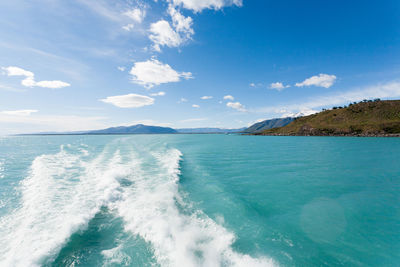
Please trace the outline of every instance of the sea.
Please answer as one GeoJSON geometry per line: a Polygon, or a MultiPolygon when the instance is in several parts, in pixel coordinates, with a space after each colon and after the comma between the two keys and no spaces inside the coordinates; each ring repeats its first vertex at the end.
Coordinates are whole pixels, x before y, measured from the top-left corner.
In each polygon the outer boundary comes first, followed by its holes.
{"type": "Polygon", "coordinates": [[[85,135],[17,136],[0,137],[0,266],[175,266],[179,267],[206,266],[400,266],[400,138],[314,137],[249,136],[214,134],[176,134],[172,135],[85,135]]]}

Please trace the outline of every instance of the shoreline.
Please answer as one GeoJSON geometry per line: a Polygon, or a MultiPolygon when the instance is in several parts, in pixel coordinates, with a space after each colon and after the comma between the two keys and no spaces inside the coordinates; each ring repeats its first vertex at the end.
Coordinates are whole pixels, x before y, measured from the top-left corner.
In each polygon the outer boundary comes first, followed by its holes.
{"type": "Polygon", "coordinates": [[[264,136],[307,136],[311,137],[314,136],[325,137],[323,136],[330,137],[400,137],[400,133],[394,134],[293,134],[271,133],[266,134],[262,133],[255,133],[253,134],[249,134],[247,135],[264,136]]]}

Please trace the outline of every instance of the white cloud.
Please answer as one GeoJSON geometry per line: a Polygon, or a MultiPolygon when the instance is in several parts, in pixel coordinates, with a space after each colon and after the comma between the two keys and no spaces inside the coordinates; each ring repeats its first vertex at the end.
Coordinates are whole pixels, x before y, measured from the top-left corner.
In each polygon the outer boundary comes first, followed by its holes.
{"type": "Polygon", "coordinates": [[[70,84],[62,81],[58,81],[56,80],[54,81],[44,81],[36,82],[34,86],[42,87],[47,88],[56,89],[70,86],[70,84]]]}
{"type": "Polygon", "coordinates": [[[193,104],[192,107],[195,108],[200,108],[200,106],[196,104],[193,104]]]}
{"type": "Polygon", "coordinates": [[[250,83],[249,86],[254,87],[256,86],[255,83],[250,83]]]}
{"type": "Polygon", "coordinates": [[[172,21],[172,27],[169,22],[163,19],[151,24],[149,31],[150,32],[149,36],[150,40],[154,43],[153,48],[157,51],[161,52],[161,46],[178,47],[187,41],[191,39],[193,34],[194,34],[194,30],[192,29],[193,21],[191,17],[185,17],[171,5],[168,6],[168,12],[171,17],[172,21]]]}
{"type": "Polygon", "coordinates": [[[125,71],[126,68],[121,66],[118,66],[117,69],[122,72],[125,71]]]}
{"type": "Polygon", "coordinates": [[[8,76],[17,76],[34,77],[34,73],[23,69],[18,67],[12,66],[8,66],[10,67],[2,67],[2,70],[6,72],[4,73],[8,76]]]}
{"type": "Polygon", "coordinates": [[[288,85],[284,86],[286,85],[284,85],[280,82],[274,82],[276,83],[271,83],[270,85],[270,89],[275,89],[279,91],[283,90],[285,88],[291,87],[288,85]]]}
{"type": "Polygon", "coordinates": [[[159,92],[150,94],[152,96],[164,96],[166,93],[162,91],[159,92]]]}
{"type": "Polygon", "coordinates": [[[193,23],[193,19],[191,17],[187,17],[183,16],[180,12],[170,5],[168,9],[168,13],[170,14],[173,24],[174,27],[176,31],[182,33],[185,37],[187,39],[191,39],[191,37],[194,33],[194,31],[192,28],[193,23]]]}
{"type": "Polygon", "coordinates": [[[168,64],[164,64],[159,61],[155,59],[151,59],[143,62],[136,62],[132,68],[130,72],[133,82],[141,85],[149,89],[156,85],[159,85],[163,83],[176,82],[180,81],[181,78],[188,79],[192,78],[192,74],[189,72],[178,72],[171,68],[168,64]]]}
{"type": "Polygon", "coordinates": [[[186,102],[189,101],[185,98],[181,98],[179,102],[180,103],[186,102]]]}
{"type": "Polygon", "coordinates": [[[235,98],[231,95],[226,95],[222,98],[225,100],[229,100],[233,101],[234,99],[235,98]]]}
{"type": "Polygon", "coordinates": [[[365,99],[372,99],[379,98],[383,99],[388,98],[400,98],[400,81],[392,81],[392,82],[381,84],[360,88],[352,89],[348,91],[332,94],[321,96],[314,97],[307,100],[302,103],[297,104],[293,104],[274,106],[270,106],[258,109],[253,110],[253,111],[262,113],[297,114],[300,112],[306,114],[307,110],[311,110],[318,109],[324,107],[331,107],[337,105],[348,104],[348,103],[361,101],[365,99]]]}
{"type": "Polygon", "coordinates": [[[239,102],[229,102],[225,105],[228,107],[235,109],[239,111],[244,112],[246,111],[245,107],[239,102]]]}
{"type": "Polygon", "coordinates": [[[123,29],[127,31],[131,31],[134,27],[134,24],[129,24],[122,26],[122,30],[123,29]]]}
{"type": "Polygon", "coordinates": [[[201,99],[204,100],[208,100],[213,98],[213,96],[202,96],[201,99]]]}
{"type": "Polygon", "coordinates": [[[146,11],[138,8],[134,8],[134,9],[127,11],[124,13],[123,14],[131,19],[137,23],[141,23],[145,17],[146,15],[146,11]]]}
{"type": "Polygon", "coordinates": [[[100,99],[100,101],[111,104],[118,107],[123,108],[137,108],[145,106],[154,104],[154,99],[150,97],[142,95],[134,94],[126,94],[128,95],[110,96],[104,99],[100,99]]]}
{"type": "Polygon", "coordinates": [[[331,87],[334,83],[337,77],[335,75],[321,74],[317,75],[319,76],[313,76],[307,79],[300,83],[298,83],[294,84],[298,87],[309,86],[317,86],[327,88],[331,87]]]}
{"type": "Polygon", "coordinates": [[[4,111],[0,112],[2,114],[10,115],[21,116],[28,116],[32,114],[33,113],[38,112],[38,110],[24,109],[26,110],[20,110],[4,111]]]}
{"type": "Polygon", "coordinates": [[[195,12],[200,12],[204,9],[211,9],[218,10],[226,6],[234,5],[238,6],[242,6],[242,0],[172,0],[175,5],[183,6],[184,8],[189,9],[195,12]]]}
{"type": "Polygon", "coordinates": [[[55,89],[66,87],[70,86],[70,84],[65,82],[56,80],[52,81],[42,81],[36,82],[34,78],[34,73],[30,71],[25,70],[21,68],[13,66],[8,66],[10,67],[2,67],[2,70],[6,72],[4,73],[8,76],[25,76],[25,77],[21,82],[22,85],[28,87],[36,87],[34,86],[41,87],[55,89]]]}
{"type": "Polygon", "coordinates": [[[155,46],[153,46],[156,51],[161,51],[160,45],[161,46],[176,47],[180,46],[183,42],[182,38],[181,37],[170,25],[168,21],[164,20],[159,21],[151,24],[150,29],[150,33],[149,37],[151,41],[153,41],[154,45],[155,46]]]}

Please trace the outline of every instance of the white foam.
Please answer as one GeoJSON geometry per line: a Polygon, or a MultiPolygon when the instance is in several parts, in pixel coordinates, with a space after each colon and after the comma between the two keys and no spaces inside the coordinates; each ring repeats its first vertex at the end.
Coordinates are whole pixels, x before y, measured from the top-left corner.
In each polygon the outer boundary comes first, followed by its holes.
{"type": "Polygon", "coordinates": [[[182,154],[175,148],[164,152],[154,153],[152,157],[146,160],[141,168],[136,169],[130,178],[134,181],[135,187],[125,189],[123,193],[123,200],[115,203],[118,211],[125,222],[125,229],[141,237],[152,244],[157,261],[162,266],[273,266],[275,262],[265,257],[256,258],[233,251],[232,245],[235,240],[235,235],[199,211],[183,214],[177,206],[185,206],[178,191],[179,171],[179,163],[182,154]]]}
{"type": "MultiPolygon", "coordinates": [[[[103,206],[107,206],[123,218],[125,231],[139,236],[151,244],[157,262],[162,266],[274,266],[274,261],[266,257],[254,257],[236,252],[231,248],[236,236],[200,211],[194,211],[179,192],[178,187],[180,168],[181,152],[175,149],[168,149],[160,147],[145,148],[129,151],[128,143],[118,141],[105,150],[96,158],[88,162],[84,152],[76,150],[74,154],[61,148],[58,154],[38,156],[32,163],[30,174],[21,184],[21,206],[11,214],[0,218],[0,266],[39,266],[53,259],[72,234],[80,229],[84,229],[88,223],[103,206]],[[124,153],[117,151],[118,145],[124,153]]],[[[121,245],[113,249],[102,251],[105,266],[130,261],[130,257],[122,252],[121,245]]]]}
{"type": "Polygon", "coordinates": [[[45,260],[57,255],[62,246],[74,232],[87,226],[88,221],[99,211],[101,207],[111,201],[115,201],[119,196],[117,177],[126,175],[118,150],[108,158],[103,153],[91,162],[87,163],[83,162],[80,156],[65,152],[62,146],[61,151],[53,155],[41,155],[32,162],[30,174],[21,184],[21,207],[8,216],[4,216],[0,222],[0,266],[40,266],[45,260]]]}
{"type": "Polygon", "coordinates": [[[117,264],[123,266],[130,266],[131,264],[131,257],[122,251],[123,246],[119,245],[111,249],[105,250],[104,249],[101,253],[105,259],[103,266],[114,266],[117,264]]]}
{"type": "Polygon", "coordinates": [[[4,161],[0,159],[0,179],[4,178],[4,161]]]}

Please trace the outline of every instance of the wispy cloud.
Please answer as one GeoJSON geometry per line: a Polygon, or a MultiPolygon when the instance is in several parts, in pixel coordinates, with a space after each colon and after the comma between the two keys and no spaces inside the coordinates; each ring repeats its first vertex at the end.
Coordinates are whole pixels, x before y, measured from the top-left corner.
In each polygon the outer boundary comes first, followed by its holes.
{"type": "Polygon", "coordinates": [[[229,100],[233,101],[234,99],[235,98],[231,95],[226,95],[222,98],[225,100],[229,100]]]}
{"type": "Polygon", "coordinates": [[[164,96],[167,94],[165,92],[161,91],[156,93],[152,93],[149,95],[154,96],[164,96]]]}
{"type": "Polygon", "coordinates": [[[25,109],[23,110],[18,110],[2,111],[0,113],[3,114],[9,115],[22,116],[29,116],[33,113],[35,113],[39,111],[37,110],[29,109],[25,109]]]}
{"type": "Polygon", "coordinates": [[[242,0],[172,0],[172,2],[176,5],[181,6],[184,8],[189,9],[195,12],[200,12],[204,9],[212,9],[217,10],[221,9],[226,6],[234,5],[238,6],[242,6],[242,0]]]}
{"type": "Polygon", "coordinates": [[[393,81],[391,82],[358,88],[351,89],[348,91],[344,91],[326,95],[313,97],[301,103],[272,106],[249,110],[252,112],[263,113],[294,113],[310,111],[324,107],[330,107],[336,105],[347,104],[356,101],[360,101],[366,99],[383,98],[381,99],[389,98],[387,99],[400,97],[400,81],[393,81]]]}
{"type": "Polygon", "coordinates": [[[201,99],[204,100],[208,100],[213,98],[213,96],[202,96],[201,99]]]}
{"type": "Polygon", "coordinates": [[[49,81],[42,81],[36,82],[34,78],[34,73],[30,71],[25,70],[21,68],[13,66],[8,66],[10,67],[2,67],[2,69],[8,77],[9,76],[23,76],[25,77],[21,82],[22,85],[28,87],[42,87],[46,88],[57,89],[70,86],[70,84],[62,81],[57,80],[49,81]]]}
{"type": "Polygon", "coordinates": [[[276,89],[274,90],[280,91],[286,88],[288,88],[291,86],[289,85],[284,85],[283,83],[279,82],[274,82],[276,83],[271,83],[269,88],[272,89],[276,89]]]}

